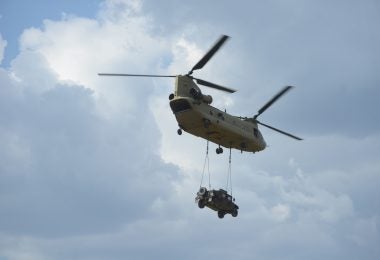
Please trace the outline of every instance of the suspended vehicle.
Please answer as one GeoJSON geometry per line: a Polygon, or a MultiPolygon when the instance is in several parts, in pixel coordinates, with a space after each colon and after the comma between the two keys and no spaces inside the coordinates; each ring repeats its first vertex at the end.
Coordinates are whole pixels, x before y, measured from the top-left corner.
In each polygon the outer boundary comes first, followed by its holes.
{"type": "Polygon", "coordinates": [[[227,191],[222,189],[216,190],[208,190],[204,187],[200,187],[200,188],[195,199],[197,203],[199,208],[203,208],[206,206],[211,209],[218,212],[218,218],[223,218],[225,214],[230,214],[234,217],[237,217],[239,207],[235,204],[235,200],[227,191]]]}
{"type": "Polygon", "coordinates": [[[199,86],[200,85],[215,89],[229,93],[233,93],[237,91],[193,76],[193,71],[202,69],[226,41],[230,36],[222,35],[218,41],[213,46],[193,67],[186,75],[163,75],[141,74],[101,73],[97,75],[104,76],[150,77],[166,77],[175,78],[175,84],[174,93],[169,95],[169,101],[170,107],[175,116],[179,127],[177,132],[180,136],[183,131],[210,141],[218,145],[215,152],[219,154],[223,152],[223,147],[228,148],[233,148],[241,151],[250,152],[257,152],[266,149],[266,143],[258,127],[260,125],[297,140],[302,140],[301,138],[266,124],[259,121],[257,118],[293,87],[288,85],[280,91],[263,106],[258,110],[257,114],[252,117],[244,117],[232,115],[211,105],[213,100],[212,96],[203,94],[199,86]]]}

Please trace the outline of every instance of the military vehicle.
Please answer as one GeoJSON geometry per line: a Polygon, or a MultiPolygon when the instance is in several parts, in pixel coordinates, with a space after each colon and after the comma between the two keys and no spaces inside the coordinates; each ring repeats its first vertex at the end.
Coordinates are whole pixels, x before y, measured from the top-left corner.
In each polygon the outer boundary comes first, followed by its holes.
{"type": "Polygon", "coordinates": [[[199,208],[203,208],[206,206],[211,209],[217,211],[219,218],[223,218],[225,214],[230,214],[234,217],[237,217],[239,207],[234,203],[235,199],[224,190],[223,189],[215,190],[208,190],[204,187],[201,187],[198,192],[195,200],[198,204],[199,208]]]}

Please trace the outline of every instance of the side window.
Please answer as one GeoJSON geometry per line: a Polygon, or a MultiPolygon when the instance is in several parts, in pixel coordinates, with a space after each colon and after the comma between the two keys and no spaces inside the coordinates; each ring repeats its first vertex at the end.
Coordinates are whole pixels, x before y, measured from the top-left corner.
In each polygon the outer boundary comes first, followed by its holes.
{"type": "Polygon", "coordinates": [[[258,129],[256,128],[254,128],[253,131],[254,136],[257,138],[258,136],[258,129]]]}
{"type": "Polygon", "coordinates": [[[217,113],[218,117],[222,119],[223,121],[225,119],[222,113],[218,113],[218,115],[217,113]]]}

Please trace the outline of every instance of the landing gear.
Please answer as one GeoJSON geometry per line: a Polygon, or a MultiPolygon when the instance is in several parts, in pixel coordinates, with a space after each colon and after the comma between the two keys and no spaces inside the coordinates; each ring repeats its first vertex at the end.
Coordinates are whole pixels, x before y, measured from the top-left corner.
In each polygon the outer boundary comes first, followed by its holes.
{"type": "Polygon", "coordinates": [[[219,146],[216,150],[216,153],[219,154],[223,153],[223,148],[219,146]]]}
{"type": "Polygon", "coordinates": [[[224,218],[225,213],[222,211],[218,211],[218,216],[220,219],[224,218]]]}
{"type": "Polygon", "coordinates": [[[182,129],[178,129],[177,132],[178,135],[182,135],[182,129]]]}

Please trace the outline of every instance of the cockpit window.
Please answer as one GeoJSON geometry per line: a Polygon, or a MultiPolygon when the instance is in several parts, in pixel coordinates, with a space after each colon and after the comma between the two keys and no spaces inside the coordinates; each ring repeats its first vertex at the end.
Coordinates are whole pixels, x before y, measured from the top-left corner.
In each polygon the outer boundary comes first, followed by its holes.
{"type": "Polygon", "coordinates": [[[183,99],[178,99],[180,100],[174,100],[170,102],[170,106],[174,114],[175,113],[183,111],[190,109],[191,109],[191,107],[188,101],[183,99]]]}

